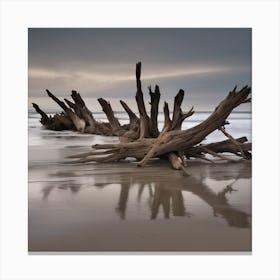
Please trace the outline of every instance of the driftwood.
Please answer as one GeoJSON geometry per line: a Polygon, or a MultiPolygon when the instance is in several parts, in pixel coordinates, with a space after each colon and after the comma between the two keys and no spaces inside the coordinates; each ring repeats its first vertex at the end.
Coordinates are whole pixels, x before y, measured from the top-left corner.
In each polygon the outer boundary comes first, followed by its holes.
{"type": "Polygon", "coordinates": [[[74,129],[74,125],[71,119],[62,112],[61,114],[56,114],[53,116],[49,116],[43,111],[40,108],[36,103],[32,103],[33,106],[37,113],[41,115],[41,119],[40,121],[44,127],[45,126],[48,129],[57,131],[66,130],[70,129],[70,130],[74,129]]]}
{"type": "Polygon", "coordinates": [[[251,159],[251,144],[247,142],[247,137],[235,139],[225,130],[225,125],[228,125],[227,119],[233,109],[244,103],[250,102],[249,95],[251,91],[250,87],[246,86],[239,90],[235,87],[217,107],[209,117],[198,125],[186,130],[181,129],[183,121],[194,113],[193,106],[188,112],[184,113],[181,108],[184,96],[184,91],[180,89],[174,100],[172,119],[170,117],[169,107],[167,103],[164,104],[164,113],[165,119],[164,126],[161,132],[158,131],[157,122],[158,107],[160,96],[159,86],[156,86],[154,93],[149,87],[149,91],[151,98],[151,113],[149,117],[145,106],[140,78],[141,74],[141,63],[136,63],[136,83],[137,89],[136,96],[136,100],[140,117],[139,137],[136,140],[125,143],[121,142],[117,144],[98,144],[93,146],[94,150],[91,152],[74,156],[73,157],[80,158],[75,162],[111,162],[133,157],[139,160],[138,166],[145,166],[147,162],[153,158],[167,158],[170,162],[173,168],[178,169],[186,170],[186,159],[197,158],[213,161],[205,155],[210,155],[228,161],[237,161],[223,154],[224,153],[231,153],[239,157],[247,159],[251,159]],[[215,130],[221,130],[229,140],[205,145],[200,144],[206,137],[215,130]]]}
{"type": "Polygon", "coordinates": [[[93,116],[91,111],[86,107],[85,103],[80,94],[73,90],[71,96],[74,102],[67,99],[63,101],[58,98],[47,89],[46,91],[49,97],[53,100],[60,106],[63,111],[62,113],[49,116],[43,111],[41,109],[37,104],[33,103],[32,104],[37,113],[41,114],[41,118],[40,122],[48,129],[60,131],[61,130],[71,130],[78,131],[82,133],[86,133],[102,135],[110,136],[115,135],[110,124],[110,123],[97,122],[93,116]]]}
{"type": "Polygon", "coordinates": [[[235,87],[219,104],[208,118],[192,128],[183,130],[181,128],[184,120],[194,114],[193,106],[188,112],[183,112],[181,107],[184,97],[184,92],[181,88],[174,99],[172,118],[170,118],[169,104],[165,101],[163,110],[164,114],[164,128],[159,132],[158,125],[158,116],[160,96],[161,96],[159,86],[156,85],[154,91],[149,86],[150,104],[150,113],[149,115],[145,105],[141,82],[141,62],[136,64],[136,100],[139,117],[131,110],[125,102],[121,100],[121,104],[129,117],[129,123],[125,125],[121,125],[114,112],[109,102],[102,98],[97,99],[109,122],[105,123],[97,122],[81,97],[79,93],[73,90],[71,96],[74,102],[65,99],[66,104],[60,100],[47,90],[48,95],[64,110],[62,114],[48,117],[36,104],[33,104],[34,108],[41,116],[41,123],[48,128],[57,130],[68,129],[72,129],[84,133],[119,136],[120,143],[114,144],[98,144],[93,146],[94,150],[90,152],[70,157],[79,159],[74,162],[110,162],[122,160],[128,158],[134,158],[138,160],[138,166],[145,166],[152,158],[164,158],[168,159],[174,169],[182,170],[187,174],[186,170],[187,160],[193,158],[197,158],[213,162],[213,157],[228,161],[237,161],[238,157],[244,159],[251,159],[251,143],[247,143],[247,137],[236,139],[226,131],[225,126],[228,125],[227,118],[234,109],[240,105],[251,101],[249,95],[251,91],[250,87],[246,86],[239,90],[235,87]],[[220,130],[228,139],[220,142],[208,144],[200,144],[204,139],[215,130],[220,130]],[[230,153],[236,155],[235,159],[223,154],[230,153]],[[57,120],[61,119],[61,123],[57,120]]]}

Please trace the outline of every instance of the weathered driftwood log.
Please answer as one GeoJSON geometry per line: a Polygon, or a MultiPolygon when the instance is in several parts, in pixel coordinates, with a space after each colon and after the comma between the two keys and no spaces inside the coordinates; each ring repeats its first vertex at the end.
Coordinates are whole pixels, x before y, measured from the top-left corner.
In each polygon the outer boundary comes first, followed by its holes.
{"type": "MultiPolygon", "coordinates": [[[[80,158],[75,162],[89,162],[93,161],[100,162],[109,162],[121,160],[120,156],[129,157],[134,157],[133,155],[141,156],[136,153],[137,149],[141,148],[145,141],[146,150],[148,150],[148,147],[153,144],[152,139],[147,139],[145,140],[132,142],[130,143],[108,144],[97,144],[93,146],[94,150],[86,153],[78,154],[70,156],[68,158],[80,158]]],[[[224,141],[216,142],[210,144],[198,145],[190,148],[185,151],[184,154],[188,159],[195,158],[200,158],[208,161],[213,162],[213,161],[205,157],[210,151],[214,154],[227,153],[231,153],[239,156],[239,150],[229,139],[224,141]]],[[[247,143],[247,138],[245,137],[234,139],[239,142],[244,152],[248,153],[250,156],[251,147],[251,143],[247,143]]]]}
{"type": "MultiPolygon", "coordinates": [[[[153,148],[151,148],[146,156],[147,158],[154,153],[156,148],[162,141],[166,132],[172,130],[180,130],[183,122],[187,117],[188,117],[194,114],[193,107],[186,113],[183,113],[181,107],[184,96],[184,92],[181,88],[178,93],[174,99],[174,104],[172,120],[170,120],[168,103],[165,102],[164,107],[164,113],[165,119],[164,126],[161,132],[157,138],[157,141],[153,143],[153,148]]],[[[178,151],[178,153],[170,152],[166,155],[168,159],[174,169],[181,169],[188,175],[184,167],[186,166],[186,162],[182,151],[178,151]]],[[[139,164],[140,166],[145,164],[143,160],[139,164]]]]}
{"type": "Polygon", "coordinates": [[[65,98],[66,99],[64,99],[67,105],[74,110],[75,113],[79,118],[84,120],[85,122],[85,132],[88,132],[95,129],[95,124],[96,122],[92,115],[92,114],[87,108],[85,105],[85,104],[79,93],[75,92],[77,91],[72,91],[72,92],[71,96],[74,101],[74,103],[65,98]]]}
{"type": "MultiPolygon", "coordinates": [[[[32,102],[34,109],[42,116],[40,121],[47,129],[56,130],[74,130],[84,133],[96,134],[101,135],[110,136],[114,135],[118,136],[119,134],[114,131],[110,123],[99,122],[94,118],[92,113],[87,107],[85,103],[80,94],[73,90],[71,96],[74,102],[64,98],[65,103],[57,97],[47,89],[46,91],[49,97],[53,100],[62,108],[63,112],[60,114],[56,114],[53,116],[49,116],[36,104],[32,102]]],[[[123,126],[127,131],[129,126],[123,126]]]]}
{"type": "Polygon", "coordinates": [[[116,144],[102,144],[93,146],[94,151],[73,157],[80,158],[78,162],[88,162],[92,161],[101,162],[105,162],[118,161],[130,157],[136,158],[139,161],[138,166],[144,166],[147,162],[153,158],[167,158],[170,162],[173,168],[183,170],[187,173],[185,167],[188,159],[197,158],[213,162],[207,155],[229,161],[237,161],[223,154],[230,153],[245,159],[251,159],[251,145],[245,137],[236,139],[225,130],[225,125],[228,125],[227,119],[233,109],[244,103],[250,102],[249,95],[251,91],[250,87],[246,86],[238,91],[236,86],[217,107],[209,117],[198,125],[189,129],[182,130],[181,127],[184,120],[194,114],[193,106],[188,112],[184,113],[181,107],[184,97],[184,92],[181,88],[174,99],[173,111],[171,119],[168,103],[164,102],[164,125],[161,133],[158,128],[158,108],[161,94],[157,84],[153,92],[151,87],[149,87],[150,103],[150,115],[145,105],[141,82],[141,62],[136,63],[136,94],[135,98],[139,114],[139,117],[133,112],[125,102],[121,100],[120,102],[129,117],[129,124],[121,125],[114,112],[109,102],[102,98],[97,99],[109,122],[103,123],[96,121],[79,93],[73,90],[71,96],[74,102],[64,98],[65,103],[52,94],[48,89],[47,94],[63,109],[63,113],[48,117],[39,107],[37,104],[33,104],[34,108],[41,116],[41,123],[50,129],[58,130],[67,129],[77,130],[83,133],[88,133],[106,135],[114,135],[119,136],[120,143],[116,144]],[[200,143],[210,134],[216,130],[220,130],[229,140],[205,145],[200,143]]]}
{"type": "MultiPolygon", "coordinates": [[[[121,125],[118,119],[116,118],[111,106],[110,102],[109,102],[102,98],[99,98],[98,101],[100,104],[104,113],[105,113],[109,122],[110,127],[113,135],[119,136],[121,141],[124,141],[122,136],[129,130],[130,130],[131,124],[129,124],[121,125]]],[[[135,116],[131,115],[129,120],[133,122],[135,120],[132,118],[138,118],[135,116]]],[[[126,106],[126,109],[131,111],[129,107],[122,101],[126,106]]],[[[128,113],[131,114],[131,112],[128,113]]]]}
{"type": "Polygon", "coordinates": [[[142,139],[150,136],[150,128],[149,130],[150,124],[150,119],[147,113],[144,101],[141,83],[140,77],[141,75],[141,62],[140,62],[136,64],[136,85],[137,89],[136,96],[135,96],[138,109],[140,116],[140,139],[142,139]]]}
{"type": "Polygon", "coordinates": [[[129,107],[124,101],[120,100],[120,102],[122,106],[128,115],[129,117],[129,128],[120,138],[120,142],[130,142],[135,140],[139,138],[140,132],[140,120],[136,115],[129,107]]]}
{"type": "Polygon", "coordinates": [[[150,129],[150,133],[152,137],[156,137],[159,135],[158,124],[158,119],[157,121],[158,115],[158,109],[160,98],[160,94],[159,87],[157,84],[155,87],[155,91],[153,92],[150,85],[149,90],[149,92],[151,100],[150,103],[151,107],[150,116],[150,123],[149,125],[150,129]]]}
{"type": "MultiPolygon", "coordinates": [[[[172,118],[171,120],[168,104],[164,102],[164,127],[160,133],[157,125],[158,107],[160,96],[159,86],[156,86],[154,92],[149,88],[151,111],[149,116],[145,106],[141,83],[141,63],[136,63],[136,101],[140,117],[140,122],[138,138],[130,138],[130,141],[121,141],[117,144],[99,144],[92,146],[95,150],[91,152],[74,156],[73,157],[79,158],[78,162],[110,162],[132,157],[139,160],[138,166],[144,166],[151,158],[160,158],[164,157],[169,160],[173,168],[185,170],[186,162],[186,158],[200,158],[205,160],[212,161],[210,158],[204,156],[208,154],[215,157],[230,161],[237,161],[222,154],[225,153],[231,153],[246,159],[250,158],[251,143],[246,143],[246,137],[235,139],[225,130],[225,125],[228,124],[227,119],[233,109],[244,103],[250,102],[249,95],[251,91],[250,87],[246,86],[239,90],[235,87],[217,107],[209,117],[198,125],[189,129],[181,130],[183,121],[194,113],[193,106],[188,112],[184,113],[181,108],[184,96],[184,92],[181,88],[174,99],[172,118]],[[225,141],[204,145],[199,144],[205,139],[205,137],[216,130],[221,130],[228,139],[225,141]]],[[[121,102],[126,111],[131,116],[130,123],[132,123],[132,112],[121,102]]],[[[134,123],[138,122],[137,116],[133,116],[134,123]]],[[[115,127],[119,130],[119,126],[116,122],[115,127]]],[[[115,123],[114,118],[110,121],[115,123]]]]}
{"type": "Polygon", "coordinates": [[[83,99],[82,99],[81,95],[74,90],[72,90],[72,92],[71,96],[75,103],[76,112],[79,116],[81,118],[85,120],[86,125],[84,133],[85,132],[86,133],[102,135],[111,135],[113,134],[110,126],[109,123],[105,123],[99,122],[94,118],[92,113],[87,107],[83,99]]]}
{"type": "Polygon", "coordinates": [[[212,154],[229,153],[236,154],[234,155],[241,156],[245,156],[246,160],[251,158],[251,153],[248,151],[251,151],[251,143],[245,143],[248,141],[246,137],[240,137],[242,138],[234,139],[237,144],[238,142],[238,146],[230,140],[221,141],[219,142],[202,145],[199,145],[185,151],[185,154],[187,158],[191,158],[191,157],[204,159],[209,160],[203,156],[211,151],[212,151],[212,154]],[[240,153],[240,149],[242,150],[243,154],[240,153]]]}
{"type": "Polygon", "coordinates": [[[159,134],[157,118],[158,116],[158,109],[160,98],[160,92],[159,87],[157,84],[155,87],[155,91],[153,92],[150,85],[149,89],[150,99],[151,99],[150,104],[151,105],[150,116],[148,115],[144,101],[141,82],[141,62],[136,63],[136,89],[137,87],[136,95],[135,97],[140,117],[140,134],[139,139],[148,138],[154,138],[158,137],[159,134]]]}
{"type": "Polygon", "coordinates": [[[46,90],[46,91],[49,97],[55,101],[63,110],[66,115],[66,116],[70,118],[74,125],[76,130],[80,132],[84,132],[84,131],[86,124],[85,120],[80,117],[68,107],[67,106],[66,104],[54,95],[47,89],[46,90]]]}
{"type": "Polygon", "coordinates": [[[55,114],[54,116],[49,116],[43,111],[40,108],[36,103],[32,103],[33,106],[37,113],[38,113],[41,115],[41,119],[40,121],[44,127],[45,126],[47,129],[59,131],[66,130],[70,129],[70,130],[74,129],[74,125],[71,119],[63,113],[59,114],[55,114]]]}
{"type": "Polygon", "coordinates": [[[118,120],[115,116],[111,106],[110,102],[108,102],[104,99],[103,98],[99,98],[98,101],[99,102],[101,106],[103,111],[106,115],[112,130],[114,133],[114,134],[119,136],[123,134],[124,133],[124,129],[121,126],[118,120]]]}
{"type": "Polygon", "coordinates": [[[40,109],[40,108],[36,103],[32,103],[33,106],[37,113],[41,115],[41,119],[40,121],[42,125],[47,125],[50,120],[50,119],[46,113],[40,109]]]}

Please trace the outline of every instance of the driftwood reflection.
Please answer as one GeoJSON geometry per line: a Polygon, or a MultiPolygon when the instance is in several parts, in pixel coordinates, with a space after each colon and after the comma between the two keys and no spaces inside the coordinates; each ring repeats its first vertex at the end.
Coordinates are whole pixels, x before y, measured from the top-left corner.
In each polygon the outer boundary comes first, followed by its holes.
{"type": "Polygon", "coordinates": [[[241,227],[249,227],[250,223],[249,222],[249,215],[245,212],[235,208],[230,205],[226,197],[226,193],[228,193],[227,189],[224,191],[217,193],[210,188],[204,184],[192,184],[190,183],[185,189],[191,192],[196,195],[210,206],[213,210],[213,215],[216,216],[221,215],[227,221],[230,226],[241,227]]]}
{"type": "Polygon", "coordinates": [[[46,200],[49,196],[52,191],[52,190],[56,188],[56,186],[50,185],[51,186],[47,186],[42,189],[43,196],[43,200],[46,200]]]}
{"type": "Polygon", "coordinates": [[[149,177],[138,176],[141,174],[134,173],[130,174],[126,173],[120,173],[119,182],[126,182],[124,183],[120,183],[121,189],[117,208],[121,214],[121,218],[124,219],[127,206],[129,190],[131,186],[139,185],[137,198],[138,202],[140,201],[145,188],[149,189],[149,197],[152,202],[150,206],[151,212],[151,219],[155,219],[158,217],[160,209],[162,206],[164,218],[168,219],[172,216],[191,216],[192,214],[186,211],[186,202],[184,202],[183,192],[189,192],[197,196],[212,208],[213,214],[215,216],[222,216],[230,226],[239,227],[249,227],[250,225],[249,219],[250,215],[232,206],[228,203],[227,194],[236,190],[231,187],[237,180],[243,178],[248,178],[247,172],[242,172],[246,166],[242,164],[239,164],[240,172],[236,172],[239,170],[235,163],[232,165],[235,171],[233,175],[237,178],[233,178],[228,174],[220,174],[214,167],[213,172],[210,168],[207,173],[211,179],[226,180],[230,178],[234,181],[228,185],[221,191],[217,193],[211,189],[211,186],[207,186],[202,180],[194,177],[186,177],[183,181],[181,176],[174,176],[173,185],[170,185],[169,180],[165,180],[164,174],[156,178],[152,184],[149,177]],[[129,178],[130,183],[127,182],[129,178]]]}
{"type": "Polygon", "coordinates": [[[64,182],[66,183],[58,182],[54,182],[50,185],[45,186],[42,190],[43,196],[43,200],[47,200],[51,192],[55,189],[67,190],[71,191],[72,194],[78,193],[81,189],[81,185],[76,183],[74,183],[71,181],[69,182],[64,182]]]}
{"type": "MultiPolygon", "coordinates": [[[[211,207],[214,216],[219,216],[224,218],[230,226],[243,228],[250,227],[250,215],[247,213],[229,204],[227,197],[231,192],[236,191],[233,187],[236,182],[240,179],[250,178],[250,172],[246,171],[251,166],[247,163],[228,163],[228,175],[226,171],[220,172],[219,168],[215,166],[203,165],[198,166],[199,171],[197,177],[193,176],[182,178],[182,175],[175,171],[159,172],[158,165],[154,170],[152,165],[145,173],[143,177],[143,170],[130,166],[129,169],[127,164],[121,165],[114,170],[115,165],[108,165],[107,167],[112,169],[105,174],[94,169],[94,183],[86,186],[77,183],[79,177],[70,172],[74,181],[62,184],[59,182],[59,189],[70,190],[73,194],[84,188],[89,187],[106,188],[106,186],[113,184],[120,184],[120,190],[115,209],[121,219],[126,219],[128,201],[135,199],[137,203],[143,203],[143,193],[146,193],[147,206],[150,210],[150,219],[158,219],[162,208],[163,217],[168,219],[174,216],[189,217],[194,213],[188,213],[188,200],[184,201],[188,194],[191,193],[199,198],[211,207]],[[233,181],[229,184],[220,192],[215,191],[205,183],[205,178],[209,178],[217,181],[233,179],[233,181]],[[135,195],[130,197],[129,193],[132,188],[138,188],[135,195]],[[170,185],[170,176],[172,176],[172,185],[170,185]]],[[[53,184],[43,188],[43,199],[47,198],[52,190],[58,187],[53,184]]],[[[62,172],[64,176],[67,176],[66,172],[62,172]]],[[[91,175],[87,170],[87,176],[91,175]]],[[[56,174],[51,175],[56,177],[56,174]]]]}
{"type": "Polygon", "coordinates": [[[121,186],[121,188],[119,197],[118,206],[116,207],[116,211],[120,214],[120,218],[123,219],[125,219],[125,216],[127,205],[129,194],[130,185],[127,183],[126,183],[121,186]]]}
{"type": "Polygon", "coordinates": [[[160,206],[162,206],[165,218],[170,218],[170,213],[172,209],[172,212],[173,216],[185,216],[186,214],[185,207],[183,199],[183,195],[181,190],[172,190],[160,187],[161,186],[156,186],[155,189],[155,194],[153,198],[153,201],[151,209],[151,219],[156,219],[158,215],[160,206]]]}

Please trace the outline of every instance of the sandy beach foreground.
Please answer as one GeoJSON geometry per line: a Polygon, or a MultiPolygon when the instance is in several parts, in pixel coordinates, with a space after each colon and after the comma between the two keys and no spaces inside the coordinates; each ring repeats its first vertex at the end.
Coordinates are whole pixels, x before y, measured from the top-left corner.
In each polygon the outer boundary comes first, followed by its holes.
{"type": "Polygon", "coordinates": [[[62,148],[55,147],[29,146],[29,252],[48,251],[90,251],[94,252],[111,251],[233,251],[247,252],[251,250],[251,163],[247,162],[210,164],[199,161],[190,162],[188,169],[191,176],[187,177],[180,172],[171,169],[166,161],[151,162],[147,167],[137,168],[135,163],[129,162],[122,162],[115,164],[67,164],[63,159],[68,155],[89,150],[88,146],[74,147],[66,146],[62,148]]]}

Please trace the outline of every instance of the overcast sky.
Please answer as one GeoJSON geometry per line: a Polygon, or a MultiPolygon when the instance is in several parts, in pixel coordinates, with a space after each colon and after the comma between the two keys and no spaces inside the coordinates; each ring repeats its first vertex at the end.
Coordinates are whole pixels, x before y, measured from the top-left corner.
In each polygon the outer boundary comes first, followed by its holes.
{"type": "MultiPolygon", "coordinates": [[[[251,86],[251,29],[215,29],[211,28],[203,29],[75,29],[42,28],[30,28],[29,33],[29,94],[30,98],[44,96],[46,87],[59,96],[68,97],[72,88],[77,90],[84,96],[91,97],[120,98],[134,98],[136,90],[135,81],[135,65],[136,61],[142,61],[142,71],[143,91],[147,94],[146,86],[158,84],[162,94],[162,99],[171,99],[181,87],[186,93],[186,102],[201,110],[210,110],[236,85],[241,87],[247,84],[251,86]]],[[[244,110],[250,110],[250,105],[242,105],[244,110]]]]}

